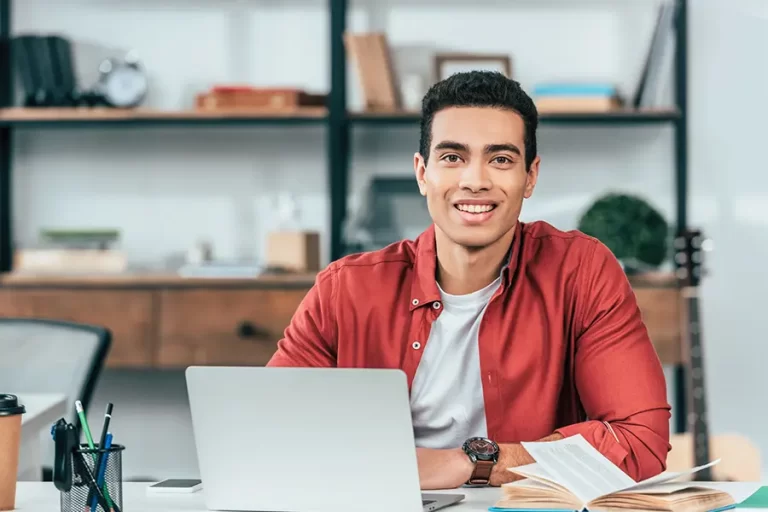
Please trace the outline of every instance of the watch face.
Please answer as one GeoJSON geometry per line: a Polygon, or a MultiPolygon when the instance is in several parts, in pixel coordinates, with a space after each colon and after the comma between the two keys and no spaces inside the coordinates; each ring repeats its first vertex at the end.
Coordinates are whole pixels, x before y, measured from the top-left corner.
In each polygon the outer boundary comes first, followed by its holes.
{"type": "Polygon", "coordinates": [[[495,454],[497,450],[497,446],[492,442],[486,439],[480,438],[475,438],[468,441],[468,448],[479,455],[491,455],[495,454]]]}

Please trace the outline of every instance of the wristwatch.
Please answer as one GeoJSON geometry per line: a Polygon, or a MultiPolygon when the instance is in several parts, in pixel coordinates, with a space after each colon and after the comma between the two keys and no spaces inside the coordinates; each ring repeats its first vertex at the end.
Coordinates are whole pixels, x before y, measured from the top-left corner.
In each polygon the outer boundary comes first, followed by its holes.
{"type": "Polygon", "coordinates": [[[499,447],[495,442],[489,439],[481,437],[474,437],[466,440],[462,447],[463,450],[474,464],[474,469],[467,483],[469,485],[487,485],[489,484],[492,471],[499,458],[499,447]]]}

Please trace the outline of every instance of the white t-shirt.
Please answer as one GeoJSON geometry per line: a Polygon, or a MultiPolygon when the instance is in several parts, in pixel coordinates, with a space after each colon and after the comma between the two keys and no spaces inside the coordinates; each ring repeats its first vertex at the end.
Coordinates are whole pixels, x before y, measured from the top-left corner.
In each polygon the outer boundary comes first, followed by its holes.
{"type": "Polygon", "coordinates": [[[500,277],[486,287],[467,295],[450,295],[440,289],[443,307],[441,314],[432,325],[430,335],[413,381],[411,393],[411,410],[416,446],[426,448],[459,448],[467,438],[476,436],[487,437],[487,430],[479,360],[478,331],[487,304],[501,283],[500,277]]]}

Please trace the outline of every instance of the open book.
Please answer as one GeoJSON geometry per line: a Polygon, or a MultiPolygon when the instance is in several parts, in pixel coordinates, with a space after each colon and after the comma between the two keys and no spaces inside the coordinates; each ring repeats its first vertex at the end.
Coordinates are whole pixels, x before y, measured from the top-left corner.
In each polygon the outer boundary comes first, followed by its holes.
{"type": "Polygon", "coordinates": [[[665,472],[637,483],[579,435],[560,440],[551,442],[522,443],[537,463],[507,469],[526,478],[502,485],[503,497],[489,510],[493,512],[514,511],[612,511],[623,512],[634,511],[706,512],[735,507],[735,500],[728,493],[693,482],[672,482],[678,477],[691,474],[718,463],[719,459],[708,464],[682,472],[665,472]]]}

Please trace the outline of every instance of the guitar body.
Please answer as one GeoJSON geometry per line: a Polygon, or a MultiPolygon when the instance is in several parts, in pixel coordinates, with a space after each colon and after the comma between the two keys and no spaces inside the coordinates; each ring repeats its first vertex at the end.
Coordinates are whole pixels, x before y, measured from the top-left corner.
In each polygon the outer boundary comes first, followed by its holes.
{"type": "MultiPolygon", "coordinates": [[[[755,444],[746,437],[736,434],[709,435],[709,453],[712,460],[723,459],[712,468],[712,480],[717,481],[746,481],[753,482],[762,481],[762,465],[759,450],[755,444]]],[[[683,471],[695,466],[696,462],[694,456],[694,437],[691,433],[672,434],[670,441],[672,448],[667,457],[667,471],[683,471]]],[[[686,477],[680,477],[680,480],[692,480],[691,476],[686,477]]]]}

